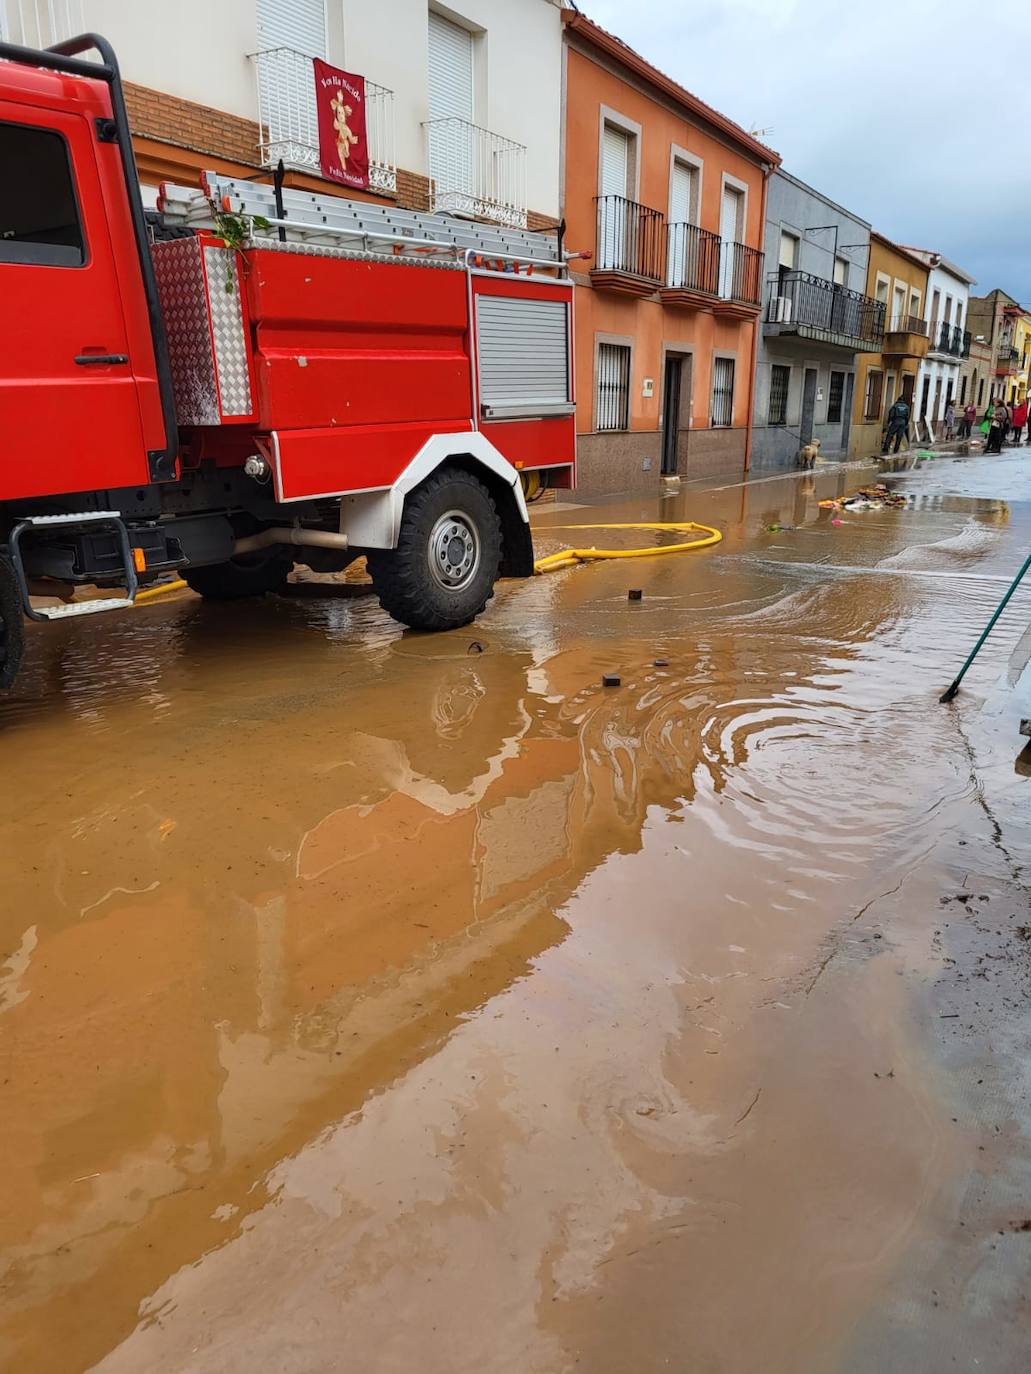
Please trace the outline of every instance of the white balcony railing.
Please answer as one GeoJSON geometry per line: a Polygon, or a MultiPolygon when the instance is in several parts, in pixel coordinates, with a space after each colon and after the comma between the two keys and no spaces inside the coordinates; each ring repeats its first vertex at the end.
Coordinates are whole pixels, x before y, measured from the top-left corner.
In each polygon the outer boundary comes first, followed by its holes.
{"type": "Polygon", "coordinates": [[[425,122],[428,170],[431,181],[432,209],[473,216],[517,227],[526,227],[527,217],[524,146],[459,118],[447,117],[425,122]]]}
{"type": "MultiPolygon", "coordinates": [[[[274,168],[281,158],[288,168],[318,173],[320,164],[317,110],[311,56],[292,49],[282,47],[253,53],[257,77],[261,159],[264,166],[274,168]]],[[[366,79],[365,117],[369,154],[369,177],[372,188],[388,192],[396,191],[396,167],[394,157],[394,95],[392,91],[366,79]]]]}
{"type": "Polygon", "coordinates": [[[43,48],[85,31],[82,0],[0,0],[0,35],[14,43],[33,48],[43,48]]]}

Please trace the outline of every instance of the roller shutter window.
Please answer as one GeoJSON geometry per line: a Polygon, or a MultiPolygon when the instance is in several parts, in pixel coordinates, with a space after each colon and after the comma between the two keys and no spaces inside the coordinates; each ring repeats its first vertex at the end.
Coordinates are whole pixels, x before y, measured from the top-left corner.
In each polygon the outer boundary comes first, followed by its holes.
{"type": "Polygon", "coordinates": [[[309,56],[326,57],[326,19],[325,0],[257,0],[257,15],[260,47],[264,49],[285,47],[294,49],[309,56]]]}
{"type": "Polygon", "coordinates": [[[733,422],[735,364],[733,359],[716,357],[713,361],[713,385],[711,426],[716,427],[731,427],[733,422]]]}
{"type": "Polygon", "coordinates": [[[670,189],[667,260],[667,284],[673,287],[682,287],[688,282],[693,282],[697,274],[697,254],[693,237],[686,227],[691,223],[694,191],[694,168],[682,162],[675,160],[672,168],[670,189]]]}
{"type": "Polygon", "coordinates": [[[481,406],[497,410],[516,409],[525,414],[546,414],[569,410],[569,310],[565,300],[532,300],[480,295],[476,306],[477,352],[481,406]]]}
{"type": "Polygon", "coordinates": [[[286,145],[283,156],[289,161],[317,167],[319,137],[313,73],[310,58],[327,58],[325,0],[257,0],[259,49],[270,54],[258,64],[261,109],[268,126],[263,134],[270,145],[286,145]]]}
{"type": "Polygon", "coordinates": [[[633,236],[630,227],[629,182],[631,167],[631,135],[614,125],[605,122],[602,133],[601,198],[599,221],[599,267],[605,270],[633,271],[633,263],[629,261],[633,236]]]}
{"type": "Polygon", "coordinates": [[[734,187],[724,186],[721,204],[720,233],[721,241],[720,296],[726,299],[732,298],[738,285],[738,240],[742,231],[743,211],[743,194],[734,187]]]}
{"type": "Polygon", "coordinates": [[[429,15],[429,105],[431,118],[457,118],[472,122],[474,117],[473,94],[473,38],[472,33],[430,10],[429,15]]]}
{"type": "Polygon", "coordinates": [[[430,10],[428,17],[428,72],[430,124],[429,133],[429,173],[436,185],[438,199],[450,192],[475,196],[473,138],[474,110],[474,41],[471,32],[430,10]]]}
{"type": "Polygon", "coordinates": [[[617,431],[629,429],[629,405],[631,350],[629,345],[600,343],[597,350],[595,428],[598,431],[617,431]]]}
{"type": "Polygon", "coordinates": [[[780,238],[779,261],[779,266],[789,271],[793,270],[798,266],[799,240],[797,236],[782,230],[780,238]]]}

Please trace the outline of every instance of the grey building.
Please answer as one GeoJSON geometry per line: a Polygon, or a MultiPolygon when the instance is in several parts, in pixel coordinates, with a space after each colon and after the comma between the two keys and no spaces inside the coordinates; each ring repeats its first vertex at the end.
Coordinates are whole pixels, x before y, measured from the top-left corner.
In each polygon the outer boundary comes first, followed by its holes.
{"type": "Polygon", "coordinates": [[[765,233],[766,271],[754,395],[752,469],[795,466],[800,447],[812,439],[820,440],[822,457],[843,457],[847,451],[853,403],[856,353],[880,351],[883,342],[885,305],[866,296],[870,225],[783,170],[776,170],[769,179],[765,233]]]}

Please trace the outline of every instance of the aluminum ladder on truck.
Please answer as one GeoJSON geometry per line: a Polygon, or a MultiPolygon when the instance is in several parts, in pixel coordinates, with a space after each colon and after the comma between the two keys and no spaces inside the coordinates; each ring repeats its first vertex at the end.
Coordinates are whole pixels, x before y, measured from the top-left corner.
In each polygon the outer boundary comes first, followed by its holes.
{"type": "Polygon", "coordinates": [[[480,259],[488,267],[496,263],[537,267],[564,274],[566,264],[557,235],[507,228],[368,202],[292,189],[282,190],[283,217],[278,217],[275,191],[271,185],[250,182],[205,172],[199,189],[164,183],[157,206],[167,225],[217,233],[215,205],[224,212],[268,221],[270,227],[253,226],[251,242],[278,241],[386,256],[409,251],[430,260],[442,258],[465,265],[480,259]]]}

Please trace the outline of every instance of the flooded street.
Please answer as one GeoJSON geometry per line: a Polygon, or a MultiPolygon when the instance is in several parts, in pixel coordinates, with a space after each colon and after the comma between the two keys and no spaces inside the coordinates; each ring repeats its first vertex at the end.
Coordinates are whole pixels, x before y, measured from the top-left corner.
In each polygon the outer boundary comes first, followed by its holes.
{"type": "Polygon", "coordinates": [[[872,474],[854,468],[610,505],[539,508],[537,551],[590,541],[559,527],[600,520],[700,520],[724,531],[721,545],[693,555],[592,565],[504,586],[477,625],[439,637],[403,634],[370,598],[208,605],[191,595],[31,634],[26,670],[0,709],[4,854],[0,941],[0,1368],[49,1374],[279,1371],[447,1374],[722,1374],[1026,1369],[1031,1326],[1030,828],[1018,722],[1031,713],[1031,580],[1015,597],[952,705],[937,704],[1031,544],[1031,450],[991,458],[942,458],[897,478],[910,506],[834,517],[817,500],[852,491],[872,474]]]}

